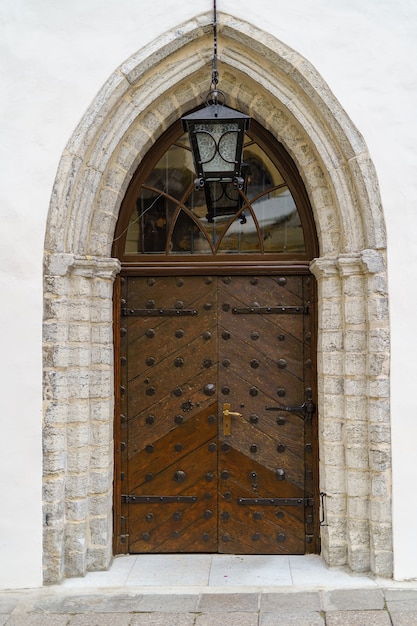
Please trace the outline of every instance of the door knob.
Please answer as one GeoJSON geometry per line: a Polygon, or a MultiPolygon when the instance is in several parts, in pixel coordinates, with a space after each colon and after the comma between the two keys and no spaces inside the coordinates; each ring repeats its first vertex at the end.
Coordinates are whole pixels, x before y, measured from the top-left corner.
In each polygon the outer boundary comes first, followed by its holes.
{"type": "Polygon", "coordinates": [[[242,417],[242,413],[230,411],[230,404],[226,402],[223,406],[223,433],[226,437],[231,435],[231,418],[232,416],[237,417],[242,417]]]}

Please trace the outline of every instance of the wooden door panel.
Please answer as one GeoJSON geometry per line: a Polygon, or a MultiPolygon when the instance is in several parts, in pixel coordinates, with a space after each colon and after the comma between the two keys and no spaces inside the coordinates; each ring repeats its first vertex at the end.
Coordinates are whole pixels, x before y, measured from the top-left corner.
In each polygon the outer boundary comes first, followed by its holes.
{"type": "MultiPolygon", "coordinates": [[[[154,367],[162,364],[168,359],[181,358],[181,354],[190,344],[197,345],[202,351],[214,345],[215,350],[216,326],[216,293],[211,289],[204,297],[193,301],[190,305],[190,309],[198,311],[196,316],[148,317],[136,318],[132,324],[129,318],[129,336],[133,335],[129,341],[128,354],[128,375],[129,381],[139,376],[145,376],[154,367]],[[211,333],[213,341],[208,340],[204,333],[211,333]],[[148,358],[153,360],[152,366],[148,366],[148,358]]],[[[175,303],[168,301],[168,308],[175,308],[175,303]]],[[[162,300],[158,309],[165,309],[165,304],[162,300]]]]}
{"type": "Polygon", "coordinates": [[[242,390],[255,388],[260,391],[275,399],[279,390],[290,390],[293,394],[300,394],[298,399],[303,398],[303,369],[302,356],[297,360],[293,357],[284,363],[282,358],[273,360],[264,356],[260,344],[257,350],[251,349],[235,337],[233,343],[229,341],[227,345],[220,344],[220,363],[228,363],[228,371],[220,370],[227,380],[224,386],[229,388],[228,380],[229,374],[240,377],[242,390]]]}
{"type": "Polygon", "coordinates": [[[160,438],[152,450],[141,452],[131,458],[128,480],[129,492],[132,496],[158,496],[162,501],[129,504],[129,532],[131,549],[147,552],[180,552],[187,551],[193,543],[196,551],[213,549],[213,542],[217,544],[217,490],[213,491],[212,486],[217,484],[217,432],[216,423],[210,420],[210,410],[205,412],[178,427],[166,436],[160,438]],[[178,502],[164,502],[165,496],[181,498],[178,502]],[[195,500],[185,503],[180,500],[184,496],[195,500]],[[194,442],[198,438],[199,444],[194,442]]]}
{"type": "Polygon", "coordinates": [[[127,440],[125,486],[130,552],[206,552],[300,554],[306,552],[305,535],[312,524],[306,522],[306,511],[311,511],[312,477],[312,456],[306,458],[306,446],[312,447],[311,414],[286,410],[301,406],[312,394],[311,333],[308,305],[311,299],[309,279],[303,276],[226,276],[220,277],[172,276],[145,278],[127,277],[122,296],[125,356],[121,370],[125,393],[127,440]],[[224,435],[222,411],[225,403],[242,416],[232,416],[231,435],[224,435]]]}
{"type": "MultiPolygon", "coordinates": [[[[257,507],[242,507],[242,515],[238,518],[231,518],[219,528],[219,552],[225,554],[304,554],[305,550],[304,535],[304,511],[301,519],[289,515],[283,508],[279,511],[270,511],[266,512],[257,507]],[[281,523],[273,518],[281,512],[284,516],[281,523]]],[[[285,507],[290,509],[295,507],[285,507]]]]}
{"type": "Polygon", "coordinates": [[[288,276],[284,277],[266,276],[232,276],[221,279],[219,291],[237,299],[245,305],[251,305],[256,302],[259,306],[276,305],[285,305],[303,306],[305,303],[305,297],[303,283],[299,276],[288,276]]]}
{"type": "Polygon", "coordinates": [[[217,407],[214,405],[179,425],[165,434],[161,433],[160,429],[154,431],[152,443],[142,446],[138,436],[132,442],[129,437],[128,455],[131,462],[129,469],[129,493],[134,493],[137,486],[145,482],[145,475],[150,473],[156,475],[163,469],[179,463],[198,446],[202,446],[213,439],[217,449],[217,420],[213,419],[217,412],[217,407]],[[196,442],[196,434],[198,434],[198,442],[196,442]]]}
{"type": "MultiPolygon", "coordinates": [[[[292,419],[283,430],[267,416],[266,407],[289,403],[300,406],[304,399],[304,350],[303,346],[304,306],[300,279],[288,282],[267,277],[251,278],[233,276],[223,282],[219,291],[219,362],[228,366],[219,369],[219,386],[224,400],[230,403],[232,411],[242,412],[242,417],[232,417],[231,436],[220,435],[222,441],[221,450],[227,445],[229,449],[227,454],[220,453],[219,462],[220,490],[228,494],[227,505],[230,515],[230,520],[236,518],[236,526],[242,529],[243,537],[233,528],[233,532],[222,545],[222,551],[248,550],[252,552],[260,550],[273,553],[299,553],[304,551],[304,506],[286,507],[292,509],[290,517],[281,510],[277,512],[285,517],[277,519],[275,506],[261,505],[262,514],[247,503],[248,498],[264,500],[273,497],[304,500],[305,473],[304,460],[304,424],[302,419],[292,419]],[[287,306],[298,307],[299,311],[288,313],[287,306]],[[235,504],[242,498],[246,505],[235,504]],[[282,532],[283,526],[291,526],[286,532],[282,532]],[[262,427],[268,424],[267,433],[262,427]]],[[[219,537],[223,537],[220,525],[219,537]]]]}
{"type": "Polygon", "coordinates": [[[273,506],[258,504],[236,504],[241,499],[259,499],[304,497],[304,491],[295,487],[286,480],[278,481],[274,473],[258,463],[247,459],[235,450],[230,450],[221,460],[219,470],[220,479],[219,522],[219,540],[222,552],[232,553],[238,550],[239,543],[246,546],[250,553],[260,551],[261,546],[265,546],[263,552],[272,554],[289,553],[304,553],[304,506],[273,506]],[[228,478],[223,478],[225,469],[229,474],[228,478]]]}
{"type": "MultiPolygon", "coordinates": [[[[249,321],[242,316],[230,314],[228,318],[221,321],[221,331],[228,332],[241,343],[243,348],[250,354],[249,363],[254,359],[262,359],[274,364],[271,374],[275,374],[277,369],[284,369],[277,364],[283,358],[287,363],[287,368],[298,375],[301,380],[303,376],[303,350],[302,341],[298,337],[303,337],[303,320],[298,316],[283,315],[278,319],[273,319],[273,315],[264,316],[252,315],[249,321]],[[259,329],[259,321],[260,317],[264,335],[262,340],[259,329]],[[295,321],[291,317],[296,317],[295,321]]],[[[235,354],[238,347],[233,347],[235,354]]]]}
{"type": "MultiPolygon", "coordinates": [[[[279,465],[272,469],[267,468],[262,464],[251,458],[250,459],[238,451],[231,448],[227,453],[221,455],[219,465],[219,475],[220,485],[219,490],[221,494],[235,488],[233,486],[239,486],[246,490],[249,490],[253,497],[272,498],[270,497],[291,498],[302,498],[304,492],[303,487],[293,483],[286,475],[281,481],[281,475],[277,475],[276,469],[281,469],[279,465]],[[228,471],[228,477],[224,478],[223,470],[228,471]]],[[[240,496],[236,493],[236,502],[240,496]]]]}
{"type": "Polygon", "coordinates": [[[246,422],[240,425],[241,432],[235,439],[232,445],[235,449],[243,454],[249,459],[256,458],[256,461],[264,467],[274,471],[279,468],[285,472],[286,480],[303,489],[304,485],[304,450],[302,450],[303,454],[299,454],[287,447],[283,453],[278,453],[276,440],[266,436],[250,424],[246,422]]]}
{"type": "Polygon", "coordinates": [[[194,342],[174,353],[163,361],[146,371],[143,376],[137,377],[130,382],[128,399],[129,405],[129,412],[134,416],[166,398],[171,398],[173,407],[178,405],[182,406],[186,402],[195,402],[193,395],[199,390],[194,381],[200,373],[204,372],[207,380],[206,384],[216,385],[217,379],[216,362],[216,354],[213,349],[214,343],[203,341],[200,337],[194,342]]]}
{"type": "Polygon", "coordinates": [[[166,553],[199,552],[217,552],[217,526],[214,514],[208,519],[204,518],[207,510],[212,513],[211,509],[204,508],[201,502],[187,505],[173,504],[160,504],[153,507],[149,506],[141,512],[137,512],[133,517],[130,513],[132,520],[129,526],[131,538],[129,544],[131,553],[166,553]],[[148,521],[150,515],[153,515],[152,522],[148,521]]]}
{"type": "MultiPolygon", "coordinates": [[[[213,397],[205,395],[204,388],[207,380],[207,376],[206,372],[202,372],[188,382],[187,395],[178,398],[170,395],[164,397],[161,401],[150,406],[136,416],[128,420],[129,430],[129,441],[136,447],[143,448],[148,444],[153,442],[159,437],[159,431],[161,434],[167,433],[209,408],[213,402],[213,397]],[[158,426],[158,432],[153,427],[156,422],[158,426]]],[[[213,419],[217,420],[217,409],[213,419]]]]}

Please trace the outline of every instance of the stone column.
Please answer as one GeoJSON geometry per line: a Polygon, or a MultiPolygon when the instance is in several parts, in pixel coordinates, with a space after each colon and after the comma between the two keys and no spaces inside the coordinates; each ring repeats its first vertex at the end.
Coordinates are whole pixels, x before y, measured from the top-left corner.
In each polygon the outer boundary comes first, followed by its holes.
{"type": "Polygon", "coordinates": [[[347,559],[346,520],[347,516],[345,462],[345,456],[343,436],[344,420],[343,333],[343,318],[341,285],[337,259],[331,258],[320,258],[313,261],[311,269],[317,280],[318,288],[318,336],[317,349],[318,383],[319,453],[320,491],[325,492],[325,524],[321,528],[321,543],[323,557],[330,566],[346,565],[347,559]]]}
{"type": "Polygon", "coordinates": [[[369,503],[370,489],[369,464],[368,423],[367,370],[367,330],[366,281],[360,256],[353,254],[338,257],[338,264],[340,274],[343,302],[343,328],[344,344],[342,369],[344,381],[344,420],[343,439],[345,451],[347,507],[347,528],[348,564],[353,571],[358,572],[370,571],[369,503]]]}
{"type": "Polygon", "coordinates": [[[363,250],[361,256],[363,270],[366,274],[366,295],[368,326],[367,336],[368,414],[369,465],[370,473],[370,532],[371,542],[370,547],[371,571],[380,576],[388,578],[392,576],[393,568],[392,533],[392,484],[389,371],[390,363],[390,341],[388,295],[385,255],[377,250],[363,250]]]}
{"type": "Polygon", "coordinates": [[[318,281],[318,356],[320,487],[326,494],[326,525],[322,527],[322,552],[329,565],[348,564],[354,572],[371,571],[375,574],[388,577],[392,576],[391,477],[391,457],[389,415],[389,322],[388,318],[385,263],[383,255],[374,250],[364,250],[359,254],[341,255],[336,258],[321,258],[313,261],[311,268],[318,281]]]}
{"type": "Polygon", "coordinates": [[[113,356],[112,305],[113,281],[120,268],[118,260],[94,257],[78,257],[67,254],[54,254],[46,257],[45,284],[44,346],[44,535],[45,582],[56,582],[67,576],[83,575],[89,570],[106,568],[111,558],[111,506],[113,471],[113,356]]]}

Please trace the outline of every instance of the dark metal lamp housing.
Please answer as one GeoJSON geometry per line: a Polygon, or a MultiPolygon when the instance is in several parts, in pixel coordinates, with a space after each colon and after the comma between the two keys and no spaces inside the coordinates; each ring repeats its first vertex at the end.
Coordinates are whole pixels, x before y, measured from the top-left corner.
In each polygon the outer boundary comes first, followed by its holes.
{"type": "Polygon", "coordinates": [[[196,187],[203,188],[206,182],[216,181],[231,182],[238,190],[243,187],[243,179],[241,174],[242,164],[242,155],[245,132],[249,125],[250,117],[227,107],[222,104],[216,102],[209,104],[204,108],[183,117],[182,119],[184,130],[188,132],[192,151],[195,169],[197,175],[196,187]]]}

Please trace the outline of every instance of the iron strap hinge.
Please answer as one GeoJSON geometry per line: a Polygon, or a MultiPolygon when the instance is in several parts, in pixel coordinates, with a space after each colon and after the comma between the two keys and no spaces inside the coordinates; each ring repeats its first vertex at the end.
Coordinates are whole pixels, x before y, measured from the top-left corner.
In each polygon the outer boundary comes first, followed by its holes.
{"type": "Polygon", "coordinates": [[[197,501],[197,496],[145,496],[125,495],[121,495],[122,503],[135,504],[139,504],[146,503],[144,504],[161,503],[192,503],[197,501]]]}
{"type": "Polygon", "coordinates": [[[139,309],[121,308],[121,316],[142,316],[146,317],[167,316],[194,316],[198,315],[198,311],[195,309],[139,309]]]}
{"type": "Polygon", "coordinates": [[[232,313],[235,314],[309,314],[309,306],[307,305],[305,306],[280,306],[252,307],[232,308],[232,313]]]}
{"type": "Polygon", "coordinates": [[[292,506],[309,507],[314,505],[314,500],[311,498],[238,498],[237,502],[241,505],[271,506],[292,506]]]}

